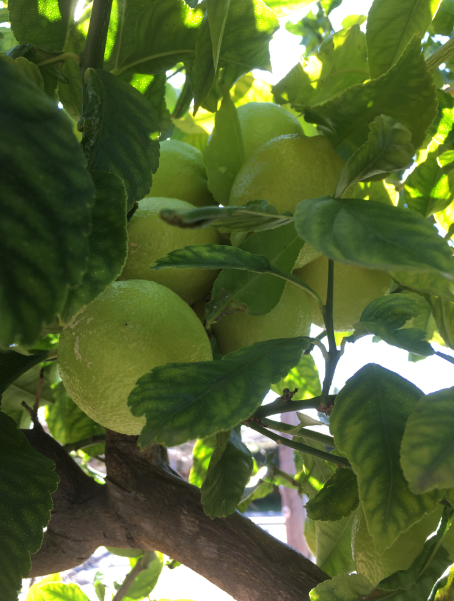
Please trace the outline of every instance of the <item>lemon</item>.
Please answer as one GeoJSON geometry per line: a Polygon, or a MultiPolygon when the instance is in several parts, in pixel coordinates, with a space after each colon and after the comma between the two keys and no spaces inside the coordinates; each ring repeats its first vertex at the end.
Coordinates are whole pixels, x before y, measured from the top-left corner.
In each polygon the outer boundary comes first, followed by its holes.
{"type": "MultiPolygon", "coordinates": [[[[359,320],[363,311],[368,304],[377,297],[385,294],[389,289],[391,282],[391,277],[385,272],[334,262],[334,308],[333,313],[335,330],[344,332],[353,330],[353,324],[359,320]]],[[[322,256],[300,269],[295,270],[294,274],[299,277],[321,297],[322,301],[326,302],[328,275],[328,260],[327,256],[322,256]]],[[[324,327],[322,316],[315,300],[310,296],[312,308],[312,322],[321,327],[324,327]]]]}
{"type": "MultiPolygon", "coordinates": [[[[232,186],[228,205],[241,206],[252,200],[266,200],[281,213],[287,211],[294,213],[297,204],[303,200],[333,194],[340,174],[345,163],[334,150],[325,136],[306,137],[295,134],[278,136],[262,145],[241,168],[232,186]]],[[[295,268],[301,267],[321,254],[314,250],[309,244],[305,244],[296,262],[295,268]]]]}
{"type": "MultiPolygon", "coordinates": [[[[404,533],[381,555],[377,554],[374,547],[373,540],[368,531],[364,513],[360,510],[354,520],[352,530],[352,545],[353,555],[356,565],[357,572],[364,575],[372,584],[376,585],[383,579],[397,571],[408,569],[414,560],[421,551],[425,541],[437,528],[442,512],[441,504],[435,511],[425,516],[404,533]]],[[[448,536],[452,536],[449,530],[443,541],[443,545],[448,536]]]]}
{"type": "Polygon", "coordinates": [[[128,235],[129,239],[128,256],[120,280],[140,279],[158,282],[168,287],[190,304],[194,303],[209,291],[218,273],[216,270],[187,269],[172,268],[156,271],[150,269],[156,260],[175,250],[189,245],[210,244],[220,244],[222,240],[221,236],[214,228],[192,229],[182,229],[169,225],[159,217],[160,211],[164,209],[184,210],[192,207],[189,203],[175,199],[163,198],[146,198],[139,202],[139,207],[128,224],[128,235]]]}
{"type": "Polygon", "coordinates": [[[207,186],[207,175],[200,150],[183,142],[175,140],[167,140],[160,143],[160,155],[158,171],[153,176],[152,187],[147,197],[159,197],[176,198],[187,202],[194,206],[199,207],[216,204],[207,186]]]}
{"type": "Polygon", "coordinates": [[[134,417],[127,404],[127,399],[137,380],[155,367],[171,362],[192,362],[212,360],[211,346],[205,331],[199,320],[190,307],[169,289],[154,282],[139,280],[115,282],[68,325],[61,334],[58,351],[58,364],[63,383],[74,402],[95,421],[110,429],[125,434],[138,435],[145,423],[145,417],[134,417]]]}
{"type": "Polygon", "coordinates": [[[307,293],[291,283],[287,283],[282,296],[279,302],[271,312],[261,316],[253,316],[245,313],[239,312],[224,316],[213,328],[218,344],[219,349],[222,354],[226,354],[261,341],[273,339],[305,336],[309,335],[311,320],[311,310],[307,293]]]}
{"type": "Polygon", "coordinates": [[[345,162],[339,157],[325,136],[306,137],[295,134],[278,136],[262,145],[241,168],[233,184],[229,201],[230,206],[242,206],[252,200],[265,200],[277,208],[280,213],[287,211],[294,213],[296,206],[300,201],[310,198],[316,198],[334,193],[338,178],[345,162]]]}
{"type": "Polygon", "coordinates": [[[256,150],[265,143],[276,137],[288,134],[298,134],[303,135],[303,131],[298,119],[281,107],[270,102],[250,102],[238,107],[238,116],[242,133],[246,162],[256,150]]]}

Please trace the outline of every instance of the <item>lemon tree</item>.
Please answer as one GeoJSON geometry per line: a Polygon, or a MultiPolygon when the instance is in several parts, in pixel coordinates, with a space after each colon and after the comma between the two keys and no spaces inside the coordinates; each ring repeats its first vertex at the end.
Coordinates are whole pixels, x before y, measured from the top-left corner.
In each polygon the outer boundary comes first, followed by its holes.
{"type": "MultiPolygon", "coordinates": [[[[445,574],[454,566],[453,385],[430,381],[422,391],[397,361],[392,371],[369,361],[338,390],[340,359],[345,366],[358,339],[377,336],[405,359],[439,361],[451,377],[454,345],[453,178],[454,169],[453,20],[451,0],[373,0],[367,14],[338,16],[349,4],[341,1],[234,0],[126,2],[96,0],[84,6],[62,0],[9,0],[0,7],[0,173],[0,471],[0,601],[17,601],[22,579],[52,574],[31,586],[28,600],[149,597],[162,571],[181,563],[204,575],[234,599],[338,601],[432,601],[450,594],[445,574]],[[315,558],[312,563],[240,515],[282,485],[308,497],[306,535],[315,558]],[[130,559],[130,572],[114,585],[99,571],[86,595],[72,576],[100,545],[130,559]],[[286,35],[301,50],[300,60],[273,86],[259,79],[261,71],[270,71],[286,35]],[[171,467],[167,448],[194,444],[194,469],[188,483],[171,467]],[[282,445],[294,450],[294,474],[277,467],[271,455],[282,445]],[[270,453],[257,455],[242,435],[248,429],[266,440],[270,453]],[[273,417],[297,411],[298,426],[273,417]],[[312,353],[315,349],[325,364],[319,375],[312,353]],[[273,402],[263,403],[271,388],[278,396],[273,402]]],[[[290,514],[287,528],[298,531],[290,514]]]]}

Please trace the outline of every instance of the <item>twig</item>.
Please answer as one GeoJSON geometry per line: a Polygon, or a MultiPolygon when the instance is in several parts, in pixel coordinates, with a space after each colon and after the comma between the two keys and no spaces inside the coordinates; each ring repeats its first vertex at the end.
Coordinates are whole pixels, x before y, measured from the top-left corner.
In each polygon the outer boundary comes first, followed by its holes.
{"type": "MultiPolygon", "coordinates": [[[[298,436],[304,436],[309,439],[314,440],[323,444],[327,446],[335,448],[334,438],[330,436],[316,431],[310,430],[301,426],[300,430],[294,433],[298,436]]],[[[298,427],[291,424],[287,424],[283,422],[278,422],[271,420],[267,418],[262,418],[262,425],[268,428],[286,433],[291,434],[291,431],[298,427]]]]}
{"type": "Polygon", "coordinates": [[[431,71],[447,61],[454,53],[454,36],[447,41],[447,42],[426,58],[426,64],[428,71],[431,71]]]}
{"type": "Polygon", "coordinates": [[[70,443],[63,445],[64,450],[70,453],[89,446],[103,442],[105,442],[105,434],[101,434],[99,435],[94,435],[85,439],[78,441],[74,443],[70,443]]]}
{"type": "Polygon", "coordinates": [[[146,551],[144,555],[138,561],[133,568],[127,575],[124,581],[111,601],[121,601],[125,597],[127,592],[139,574],[146,569],[156,556],[154,551],[146,551]]]}
{"type": "Polygon", "coordinates": [[[314,447],[283,438],[264,428],[253,422],[247,424],[252,429],[273,440],[278,444],[292,448],[321,458],[332,463],[346,467],[351,468],[350,462],[346,459],[314,448],[314,447]]]}
{"type": "Polygon", "coordinates": [[[307,400],[301,400],[283,401],[281,396],[273,402],[259,407],[253,415],[253,417],[259,420],[278,413],[285,413],[293,411],[308,409],[316,409],[319,407],[322,397],[318,396],[307,400]]]}
{"type": "Polygon", "coordinates": [[[326,404],[333,379],[336,367],[341,355],[337,348],[334,331],[333,311],[334,281],[334,261],[329,258],[328,265],[328,284],[326,305],[323,308],[322,313],[326,329],[329,345],[328,353],[325,357],[326,370],[323,384],[321,404],[326,404]]]}
{"type": "Polygon", "coordinates": [[[39,406],[40,397],[41,395],[44,382],[44,370],[43,366],[40,370],[39,378],[38,382],[38,386],[36,395],[33,409],[35,413],[37,413],[39,406]]]}
{"type": "Polygon", "coordinates": [[[94,0],[86,42],[83,50],[80,55],[80,65],[82,72],[82,78],[84,82],[84,73],[88,68],[103,69],[105,47],[106,45],[108,29],[112,4],[112,0],[94,0]]]}
{"type": "Polygon", "coordinates": [[[438,351],[435,351],[435,355],[439,356],[440,357],[453,364],[454,364],[454,357],[448,355],[438,351]]]}

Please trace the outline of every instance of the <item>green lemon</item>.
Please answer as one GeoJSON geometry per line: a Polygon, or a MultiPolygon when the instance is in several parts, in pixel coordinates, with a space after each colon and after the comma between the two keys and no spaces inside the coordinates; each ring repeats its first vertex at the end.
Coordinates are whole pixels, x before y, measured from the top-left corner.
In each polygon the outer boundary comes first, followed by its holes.
{"type": "Polygon", "coordinates": [[[125,434],[138,435],[145,423],[145,417],[133,417],[127,404],[127,399],[137,380],[155,367],[173,362],[192,362],[212,360],[210,342],[202,325],[192,309],[171,290],[154,282],[139,280],[122,281],[115,282],[68,325],[61,334],[58,351],[58,364],[63,383],[74,402],[95,421],[110,429],[125,434]]]}
{"type": "Polygon", "coordinates": [[[187,202],[194,206],[200,207],[216,204],[207,186],[207,175],[200,150],[183,142],[175,140],[167,140],[160,143],[160,155],[158,171],[153,175],[152,187],[147,197],[159,197],[176,198],[187,202]]]}
{"type": "Polygon", "coordinates": [[[276,137],[289,134],[298,134],[303,135],[303,131],[298,119],[281,107],[275,104],[268,102],[250,102],[238,107],[238,116],[241,128],[246,162],[256,150],[265,143],[276,137]]]}
{"type": "Polygon", "coordinates": [[[287,283],[280,301],[273,310],[263,316],[254,316],[240,312],[224,316],[213,328],[220,352],[226,354],[261,341],[280,338],[288,338],[309,335],[311,320],[311,310],[307,293],[291,283],[287,283]]]}
{"type": "MultiPolygon", "coordinates": [[[[354,323],[358,321],[364,309],[372,300],[388,292],[391,282],[391,277],[385,272],[334,262],[334,308],[333,312],[334,320],[334,330],[343,332],[352,331],[354,323]]],[[[328,276],[328,259],[325,255],[293,272],[316,292],[325,303],[326,299],[328,276]]],[[[319,326],[324,327],[322,316],[315,300],[310,296],[312,308],[312,322],[319,326]]]]}
{"type": "Polygon", "coordinates": [[[210,290],[218,272],[214,270],[190,269],[181,269],[173,268],[155,271],[149,269],[158,259],[177,249],[190,245],[211,244],[222,244],[222,237],[214,228],[192,229],[181,229],[168,224],[159,217],[160,211],[164,209],[177,209],[184,210],[192,207],[189,203],[175,199],[163,198],[146,198],[139,202],[139,207],[128,224],[128,233],[129,243],[127,260],[119,280],[141,279],[157,282],[166,286],[178,294],[184,300],[190,304],[194,303],[210,290]]]}
{"type": "MultiPolygon", "coordinates": [[[[340,174],[345,163],[334,150],[328,139],[323,136],[307,137],[295,134],[279,136],[262,145],[241,168],[232,186],[228,205],[241,206],[252,200],[265,200],[277,208],[279,214],[287,211],[294,213],[297,204],[304,199],[333,195],[340,174]]],[[[309,244],[305,244],[296,263],[296,268],[301,267],[321,254],[314,250],[309,244]]]]}
{"type": "MultiPolygon", "coordinates": [[[[352,530],[352,545],[353,555],[356,565],[357,572],[364,575],[372,584],[376,585],[383,579],[397,571],[408,569],[413,561],[422,550],[425,541],[437,528],[443,509],[441,504],[435,511],[425,516],[404,533],[381,555],[377,554],[374,547],[373,540],[368,531],[364,513],[360,510],[354,520],[352,530]]],[[[452,536],[449,530],[443,542],[445,544],[446,538],[452,536]]]]}

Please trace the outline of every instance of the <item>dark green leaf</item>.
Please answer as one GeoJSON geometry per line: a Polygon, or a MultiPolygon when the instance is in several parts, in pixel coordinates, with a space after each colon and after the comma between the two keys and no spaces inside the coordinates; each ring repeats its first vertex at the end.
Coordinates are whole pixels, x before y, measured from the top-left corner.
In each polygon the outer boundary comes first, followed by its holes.
{"type": "Polygon", "coordinates": [[[454,284],[438,273],[434,272],[417,273],[407,272],[400,272],[391,271],[390,273],[393,278],[400,284],[411,289],[418,291],[436,295],[448,300],[454,301],[454,284]]]}
{"type": "Polygon", "coordinates": [[[40,70],[35,63],[31,62],[24,57],[20,56],[15,59],[13,59],[6,55],[2,55],[0,59],[7,61],[10,65],[15,67],[20,71],[32,81],[42,90],[44,90],[44,82],[40,70]]]}
{"type": "Polygon", "coordinates": [[[207,0],[207,13],[211,37],[213,60],[213,67],[216,72],[218,64],[224,31],[228,12],[230,5],[230,0],[207,0]]]}
{"type": "Polygon", "coordinates": [[[220,109],[215,116],[215,127],[207,146],[202,154],[207,171],[208,187],[219,204],[228,204],[231,188],[234,180],[245,160],[245,155],[241,129],[236,108],[230,97],[229,92],[225,91],[220,109]]]}
{"type": "Polygon", "coordinates": [[[0,397],[13,382],[23,374],[39,363],[45,360],[48,354],[48,351],[37,353],[30,355],[24,355],[14,351],[0,351],[0,397]]]}
{"type": "Polygon", "coordinates": [[[366,306],[359,321],[363,322],[375,322],[390,328],[397,329],[405,325],[406,322],[418,316],[420,312],[420,308],[416,299],[408,294],[401,293],[378,297],[366,306]]]}
{"type": "Polygon", "coordinates": [[[127,258],[127,245],[126,192],[122,181],[115,173],[99,172],[90,172],[96,188],[95,204],[92,214],[92,226],[89,240],[89,257],[88,268],[81,281],[77,287],[70,290],[61,317],[63,323],[68,323],[80,310],[98,297],[121,273],[127,258]]]}
{"type": "Polygon", "coordinates": [[[454,0],[443,0],[438,11],[429,28],[430,35],[436,34],[448,36],[451,35],[454,25],[454,0]]]}
{"type": "Polygon", "coordinates": [[[398,60],[411,40],[413,35],[417,34],[417,40],[421,39],[429,26],[441,0],[400,0],[396,2],[392,0],[375,0],[369,12],[367,24],[367,39],[368,55],[371,77],[377,78],[389,70],[398,60]]]}
{"type": "MultiPolygon", "coordinates": [[[[302,451],[297,451],[302,463],[302,470],[294,477],[298,483],[302,492],[303,492],[310,498],[320,491],[332,475],[333,472],[324,459],[302,451]]],[[[319,450],[326,452],[325,446],[318,442],[305,437],[304,431],[300,431],[298,435],[293,437],[293,441],[305,444],[319,450]]]]}
{"type": "Polygon", "coordinates": [[[319,521],[315,522],[316,541],[316,564],[324,571],[332,577],[334,577],[340,574],[352,572],[355,568],[355,564],[352,555],[351,538],[352,540],[352,527],[355,515],[354,513],[337,521],[319,521]]]}
{"type": "Polygon", "coordinates": [[[175,226],[185,228],[197,228],[213,226],[222,233],[262,231],[275,228],[293,221],[293,216],[289,213],[279,214],[276,208],[263,200],[249,202],[243,207],[209,207],[197,208],[184,211],[167,210],[161,211],[160,217],[168,223],[175,226]]]}
{"type": "Polygon", "coordinates": [[[230,432],[221,432],[216,435],[217,445],[212,456],[207,475],[202,487],[202,494],[201,499],[205,513],[212,519],[216,517],[226,517],[234,512],[241,500],[246,485],[249,480],[253,466],[250,450],[242,443],[240,434],[234,429],[230,432]]]}
{"type": "Polygon", "coordinates": [[[317,585],[310,593],[310,601],[359,601],[372,593],[376,589],[362,574],[340,574],[329,580],[317,585]]]}
{"type": "Polygon", "coordinates": [[[418,402],[406,425],[401,448],[401,463],[404,474],[409,483],[410,488],[414,493],[419,494],[435,488],[446,489],[454,487],[454,447],[453,443],[454,421],[454,389],[450,388],[433,393],[421,398],[418,402]]]}
{"type": "Polygon", "coordinates": [[[67,82],[58,82],[58,93],[59,99],[67,113],[77,122],[80,120],[82,113],[82,88],[81,71],[79,66],[74,60],[67,60],[63,66],[62,72],[67,82]]]}
{"type": "Polygon", "coordinates": [[[412,210],[421,213],[425,218],[439,211],[443,210],[450,204],[454,197],[454,182],[452,177],[444,172],[439,162],[437,150],[429,153],[426,160],[422,163],[418,165],[405,182],[405,196],[408,207],[412,210]]]}
{"type": "MultiPolygon", "coordinates": [[[[261,275],[253,272],[234,270],[223,270],[214,283],[210,302],[206,305],[206,318],[208,324],[215,323],[227,308],[239,305],[251,315],[264,315],[273,309],[281,299],[286,283],[284,279],[269,275],[261,275]]],[[[265,256],[271,263],[287,273],[291,273],[304,242],[298,236],[292,223],[277,229],[256,233],[249,237],[240,245],[240,249],[255,255],[265,256]]]]}
{"type": "Polygon", "coordinates": [[[280,104],[290,103],[308,107],[322,104],[334,98],[353,85],[360,84],[369,77],[365,35],[360,30],[360,26],[356,25],[349,29],[344,29],[331,36],[322,46],[318,54],[295,65],[285,77],[272,88],[276,101],[280,104]]]}
{"type": "Polygon", "coordinates": [[[297,363],[308,343],[307,339],[301,338],[281,339],[260,342],[225,356],[219,361],[179,364],[169,364],[155,368],[148,374],[139,379],[127,401],[134,416],[146,415],[147,421],[138,442],[143,448],[153,440],[172,446],[199,437],[203,437],[235,426],[250,416],[260,404],[268,391],[270,384],[279,380],[297,363]]]}
{"type": "Polygon", "coordinates": [[[206,438],[197,440],[197,441],[193,449],[193,464],[190,471],[188,481],[195,486],[201,487],[205,479],[213,452],[216,445],[216,435],[212,435],[206,438]]]}
{"type": "Polygon", "coordinates": [[[378,176],[383,177],[393,171],[407,168],[412,164],[415,151],[411,143],[411,134],[407,128],[386,115],[380,115],[369,125],[370,131],[367,142],[356,151],[349,159],[341,172],[334,196],[340,198],[349,187],[359,182],[378,176]]]}
{"type": "Polygon", "coordinates": [[[357,480],[355,473],[351,469],[345,468],[338,468],[321,490],[305,506],[308,517],[314,520],[331,521],[337,521],[347,516],[355,510],[359,502],[357,480]]]}
{"type": "MultiPolygon", "coordinates": [[[[419,38],[415,36],[408,45],[398,62],[386,73],[379,78],[368,81],[366,83],[353,86],[332,100],[304,111],[306,121],[316,123],[331,142],[348,156],[367,141],[369,123],[382,114],[388,115],[409,129],[412,134],[412,144],[417,149],[424,141],[428,128],[436,116],[437,106],[436,91],[420,50],[419,38]]],[[[296,104],[295,108],[304,110],[303,106],[296,104]]]]}
{"type": "Polygon", "coordinates": [[[311,354],[302,356],[297,366],[290,370],[286,377],[276,384],[272,384],[271,388],[276,394],[281,395],[286,387],[292,392],[296,387],[298,390],[298,399],[302,399],[315,397],[321,395],[321,386],[318,371],[311,354]]]}
{"type": "Polygon", "coordinates": [[[57,52],[62,50],[64,46],[68,29],[72,21],[76,3],[71,0],[48,0],[44,3],[37,0],[9,0],[8,7],[12,30],[16,39],[22,44],[30,44],[51,51],[57,52]]]}
{"type": "Polygon", "coordinates": [[[381,338],[389,344],[408,351],[411,353],[422,356],[429,356],[435,354],[433,349],[426,339],[427,334],[426,331],[416,328],[405,328],[394,330],[380,324],[368,322],[358,322],[355,326],[355,339],[359,338],[365,335],[372,334],[381,338]]]}
{"type": "MultiPolygon", "coordinates": [[[[53,437],[63,445],[73,443],[84,440],[92,436],[105,433],[104,427],[95,422],[76,405],[69,396],[61,382],[53,390],[54,402],[47,407],[46,422],[53,437]]],[[[83,448],[84,452],[93,455],[104,453],[104,444],[98,444],[83,448]]]]}
{"type": "Polygon", "coordinates": [[[346,454],[358,479],[359,496],[366,519],[369,532],[372,536],[377,553],[382,553],[407,529],[435,507],[440,495],[437,491],[423,495],[414,495],[410,490],[400,465],[400,448],[406,422],[422,394],[418,388],[400,376],[377,365],[369,364],[358,371],[338,394],[330,419],[330,426],[337,448],[346,454]]]}
{"type": "Polygon", "coordinates": [[[162,555],[158,555],[152,551],[146,551],[143,558],[130,560],[131,566],[132,568],[140,560],[144,565],[144,570],[140,572],[128,589],[122,601],[141,601],[144,597],[148,597],[156,585],[162,570],[163,564],[162,555]]]}
{"type": "Polygon", "coordinates": [[[454,348],[454,303],[444,298],[431,297],[431,301],[430,302],[432,311],[438,330],[446,345],[451,348],[454,348]]]}
{"type": "Polygon", "coordinates": [[[54,463],[36,451],[17,428],[13,420],[0,412],[0,427],[1,431],[0,442],[0,531],[2,543],[0,551],[0,561],[2,568],[0,575],[0,584],[2,592],[2,601],[16,601],[21,585],[21,578],[27,578],[31,568],[30,553],[36,553],[42,544],[43,536],[43,528],[47,526],[53,504],[51,494],[57,489],[58,477],[54,470],[54,463]]]}
{"type": "Polygon", "coordinates": [[[159,0],[145,3],[141,0],[134,0],[119,4],[117,20],[111,20],[110,27],[111,44],[106,47],[107,68],[114,69],[115,75],[127,69],[139,73],[154,74],[164,72],[180,62],[194,61],[196,37],[204,14],[204,5],[199,5],[192,9],[182,0],[159,0]]]}
{"type": "Polygon", "coordinates": [[[87,266],[88,252],[87,237],[90,225],[90,207],[92,203],[94,188],[69,120],[43,92],[25,76],[5,61],[0,61],[0,128],[2,135],[0,178],[2,183],[2,205],[0,211],[0,252],[3,260],[0,269],[0,345],[7,346],[20,339],[25,344],[32,344],[39,334],[43,323],[50,323],[64,302],[68,287],[78,284],[87,266]]]}
{"type": "Polygon", "coordinates": [[[385,271],[404,270],[416,272],[437,272],[453,281],[454,277],[454,267],[450,248],[429,222],[420,215],[406,210],[376,202],[353,199],[333,199],[328,196],[318,199],[309,199],[301,202],[297,205],[295,213],[295,227],[300,236],[314,247],[332,259],[342,262],[385,271]]]}
{"type": "Polygon", "coordinates": [[[88,168],[93,171],[109,171],[120,177],[126,188],[128,204],[128,210],[133,207],[134,202],[142,199],[150,191],[152,180],[151,174],[157,170],[159,158],[159,145],[158,140],[160,133],[159,119],[147,99],[137,90],[106,71],[90,69],[86,91],[88,101],[80,123],[83,130],[82,144],[88,161],[88,168]]]}

